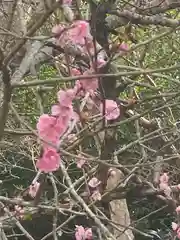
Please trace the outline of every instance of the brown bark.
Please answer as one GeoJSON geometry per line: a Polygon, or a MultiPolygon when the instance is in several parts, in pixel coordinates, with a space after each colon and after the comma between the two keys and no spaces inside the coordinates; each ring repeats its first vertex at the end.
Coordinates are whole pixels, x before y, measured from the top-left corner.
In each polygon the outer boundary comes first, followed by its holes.
{"type": "MultiPolygon", "coordinates": [[[[113,200],[109,203],[110,209],[110,213],[111,219],[115,224],[116,222],[119,229],[120,230],[114,229],[113,232],[114,230],[114,234],[117,240],[129,240],[134,239],[132,232],[128,227],[130,224],[130,217],[126,201],[126,199],[120,199],[122,200],[117,199],[119,200],[113,200]]],[[[107,191],[110,191],[116,187],[120,183],[124,176],[122,172],[119,170],[114,168],[111,170],[115,171],[116,174],[110,175],[107,182],[107,191]]]]}

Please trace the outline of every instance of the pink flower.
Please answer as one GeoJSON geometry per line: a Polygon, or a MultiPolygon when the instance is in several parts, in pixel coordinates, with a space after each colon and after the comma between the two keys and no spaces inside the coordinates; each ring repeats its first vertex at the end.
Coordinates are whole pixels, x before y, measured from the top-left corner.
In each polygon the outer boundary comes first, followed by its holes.
{"type": "Polygon", "coordinates": [[[168,181],[169,183],[169,177],[167,173],[164,173],[160,176],[159,181],[160,181],[159,186],[160,190],[163,190],[166,196],[167,195],[169,198],[171,194],[171,192],[172,192],[170,187],[169,186],[168,181]]]}
{"type": "Polygon", "coordinates": [[[169,177],[167,173],[163,173],[160,177],[159,179],[160,183],[168,183],[169,181],[169,177]]]}
{"type": "Polygon", "coordinates": [[[72,68],[71,70],[71,74],[74,76],[78,76],[82,74],[81,73],[77,68],[72,68]]]}
{"type": "Polygon", "coordinates": [[[52,115],[57,117],[57,123],[61,128],[59,132],[59,137],[62,136],[67,129],[71,120],[75,120],[77,122],[79,121],[79,117],[77,113],[73,111],[73,108],[71,104],[69,107],[66,107],[60,105],[60,104],[58,105],[53,105],[51,109],[52,115]]]}
{"type": "Polygon", "coordinates": [[[97,188],[101,183],[101,181],[100,181],[95,177],[93,177],[88,183],[89,187],[93,188],[97,188]]]}
{"type": "Polygon", "coordinates": [[[178,225],[174,222],[172,222],[172,228],[175,232],[178,228],[178,225]]]}
{"type": "Polygon", "coordinates": [[[90,228],[86,228],[85,235],[85,239],[90,240],[94,239],[93,238],[92,229],[90,228]]]}
{"type": "Polygon", "coordinates": [[[160,183],[159,186],[160,190],[164,191],[165,195],[169,197],[171,196],[171,192],[172,192],[170,187],[169,187],[167,183],[160,183]]]}
{"type": "Polygon", "coordinates": [[[177,233],[176,231],[177,237],[179,240],[180,238],[180,228],[178,228],[177,233]]]}
{"type": "Polygon", "coordinates": [[[78,168],[82,168],[86,162],[86,161],[79,153],[78,157],[82,157],[83,158],[78,158],[77,161],[77,166],[78,168]]]}
{"type": "Polygon", "coordinates": [[[69,36],[71,40],[74,44],[85,45],[85,40],[86,38],[91,39],[92,39],[92,37],[90,33],[89,23],[85,21],[79,20],[78,20],[74,22],[71,29],[69,31],[69,36]]]}
{"type": "Polygon", "coordinates": [[[75,236],[76,240],[83,240],[84,239],[85,231],[84,227],[82,226],[78,226],[77,224],[76,229],[75,236]]]}
{"type": "Polygon", "coordinates": [[[60,105],[64,107],[71,107],[72,103],[73,100],[75,96],[75,92],[74,89],[68,89],[67,91],[61,90],[57,93],[58,100],[60,105]]]}
{"type": "Polygon", "coordinates": [[[177,234],[177,238],[180,239],[180,229],[179,225],[174,222],[172,222],[172,228],[176,233],[177,234]]]}
{"type": "MultiPolygon", "coordinates": [[[[98,82],[97,78],[90,78],[86,79],[80,80],[79,81],[82,87],[86,92],[90,92],[93,91],[93,92],[97,90],[98,86],[98,82]]],[[[87,75],[88,76],[92,74],[89,70],[86,71],[82,74],[85,76],[87,75]]]]}
{"type": "Polygon", "coordinates": [[[92,194],[91,196],[92,200],[96,201],[100,201],[101,199],[101,195],[99,191],[100,190],[95,190],[92,194]]]}
{"type": "Polygon", "coordinates": [[[56,37],[57,41],[58,39],[58,44],[62,46],[63,47],[68,43],[69,43],[81,46],[85,46],[86,41],[84,40],[87,39],[92,41],[92,37],[90,33],[90,30],[89,23],[85,21],[79,20],[77,20],[73,22],[73,23],[69,28],[65,30],[65,27],[62,25],[58,25],[54,27],[53,26],[52,32],[56,37]]]}
{"type": "Polygon", "coordinates": [[[100,68],[106,65],[107,62],[102,58],[98,58],[97,61],[97,67],[100,68]]]}
{"type": "Polygon", "coordinates": [[[179,205],[176,209],[177,214],[179,214],[180,212],[180,207],[179,205]]]}
{"type": "Polygon", "coordinates": [[[55,171],[59,168],[61,159],[60,158],[60,157],[56,150],[52,148],[45,148],[43,154],[44,155],[40,158],[38,160],[36,164],[37,168],[42,171],[46,173],[55,171]]]}
{"type": "MultiPolygon", "coordinates": [[[[118,118],[120,114],[120,109],[118,107],[117,103],[115,101],[111,100],[105,100],[105,116],[106,120],[113,120],[118,118]]],[[[103,112],[103,104],[101,103],[100,107],[100,111],[103,112]]]]}
{"type": "Polygon", "coordinates": [[[128,51],[129,49],[129,48],[128,44],[124,43],[123,43],[119,45],[119,50],[122,51],[128,51]]]}
{"type": "Polygon", "coordinates": [[[80,226],[76,225],[76,229],[75,236],[76,240],[92,240],[92,229],[90,228],[86,228],[86,229],[82,226],[80,226]]]}
{"type": "Polygon", "coordinates": [[[40,183],[39,182],[35,182],[35,183],[30,185],[29,190],[29,194],[32,198],[36,198],[35,197],[39,189],[40,185],[40,183]]]}
{"type": "Polygon", "coordinates": [[[20,205],[15,205],[15,211],[16,217],[20,218],[21,220],[24,216],[25,211],[24,211],[23,207],[19,206],[20,205]]]}
{"type": "Polygon", "coordinates": [[[38,121],[37,126],[38,133],[39,137],[46,141],[49,141],[55,144],[56,144],[62,131],[62,127],[58,122],[56,117],[50,116],[48,114],[45,114],[41,115],[38,121]]]}

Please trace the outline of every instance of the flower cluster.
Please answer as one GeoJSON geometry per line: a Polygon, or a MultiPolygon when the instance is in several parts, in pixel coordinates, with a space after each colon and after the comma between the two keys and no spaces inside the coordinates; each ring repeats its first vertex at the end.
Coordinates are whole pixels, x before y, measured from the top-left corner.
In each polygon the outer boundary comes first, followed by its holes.
{"type": "Polygon", "coordinates": [[[101,199],[101,195],[99,189],[99,187],[101,183],[96,177],[94,177],[88,182],[89,192],[90,190],[91,199],[95,201],[100,201],[101,199]]]}
{"type": "Polygon", "coordinates": [[[51,115],[45,114],[41,115],[37,124],[37,128],[39,137],[43,140],[43,154],[38,160],[36,164],[37,168],[41,171],[45,172],[46,173],[50,172],[55,171],[59,168],[61,159],[60,158],[60,153],[57,152],[57,149],[60,137],[62,137],[65,132],[70,124],[71,120],[77,120],[77,115],[73,110],[72,101],[74,98],[76,94],[76,90],[75,88],[73,89],[68,89],[67,91],[61,90],[57,93],[58,103],[57,105],[53,105],[51,111],[51,115]],[[49,143],[53,144],[55,146],[51,146],[49,143]]]}
{"type": "Polygon", "coordinates": [[[176,233],[178,239],[180,239],[180,227],[177,223],[173,222],[172,223],[172,228],[176,233]]]}
{"type": "MultiPolygon", "coordinates": [[[[93,62],[93,57],[95,52],[93,38],[90,32],[90,27],[88,22],[80,20],[76,20],[69,26],[61,24],[53,27],[52,32],[56,40],[56,44],[61,46],[63,49],[68,43],[79,47],[82,53],[88,55],[91,60],[89,69],[81,70],[75,67],[70,67],[70,64],[73,65],[73,59],[69,58],[69,63],[70,71],[72,76],[84,76],[84,79],[77,80],[73,88],[64,90],[59,90],[57,97],[58,103],[52,106],[50,114],[42,114],[39,118],[37,126],[38,135],[42,143],[42,155],[37,159],[36,166],[40,172],[49,173],[59,169],[61,162],[61,152],[59,152],[59,147],[64,138],[66,132],[66,139],[76,139],[72,132],[73,128],[72,127],[73,123],[78,123],[79,117],[73,108],[73,101],[76,99],[81,100],[86,98],[87,107],[90,111],[92,104],[96,101],[96,92],[98,88],[98,78],[94,77],[90,78],[91,75],[96,73],[95,69],[99,69],[106,64],[106,54],[96,46],[98,51],[96,62],[93,62]]],[[[107,121],[117,119],[121,113],[116,102],[112,100],[106,99],[104,103],[98,102],[99,111],[102,115],[104,106],[105,106],[105,118],[107,121]]],[[[89,181],[88,185],[91,197],[94,200],[101,200],[101,195],[99,190],[100,181],[94,177],[89,181]]],[[[76,226],[76,232],[75,234],[76,240],[81,240],[83,239],[92,240],[92,230],[89,228],[85,228],[81,226],[76,226]]],[[[36,195],[39,188],[39,184],[36,180],[29,188],[29,194],[34,198],[36,195]]],[[[84,158],[82,156],[77,163],[77,167],[81,168],[86,163],[84,158]]],[[[63,7],[70,6],[72,1],[68,0],[63,0],[63,7]]],[[[121,46],[121,50],[126,50],[126,46],[121,46]]]]}
{"type": "Polygon", "coordinates": [[[82,226],[80,226],[76,225],[76,227],[75,232],[76,230],[75,235],[76,240],[91,240],[93,239],[92,230],[91,228],[85,228],[82,226]]]}
{"type": "MultiPolygon", "coordinates": [[[[40,116],[37,126],[38,134],[40,138],[43,142],[43,154],[38,160],[36,165],[39,170],[46,173],[50,172],[55,171],[59,168],[61,160],[59,151],[57,153],[58,144],[60,139],[67,130],[72,120],[78,121],[78,116],[73,110],[73,106],[72,104],[74,99],[84,97],[88,93],[89,98],[94,102],[94,94],[98,87],[98,78],[88,78],[86,79],[76,81],[74,88],[66,90],[60,90],[57,94],[58,104],[52,106],[50,115],[46,114],[40,116]]],[[[68,41],[83,48],[86,53],[91,51],[92,46],[94,49],[92,38],[90,31],[89,23],[85,21],[79,20],[73,22],[72,26],[67,29],[61,25],[56,26],[51,30],[55,35],[57,40],[57,44],[65,45],[68,41]]],[[[118,107],[116,102],[112,100],[105,100],[105,116],[106,120],[110,120],[117,119],[120,114],[120,111],[118,107]]],[[[89,76],[94,72],[93,63],[92,63],[89,69],[82,73],[76,68],[71,68],[71,74],[78,76],[79,75],[89,76]]],[[[100,57],[97,61],[99,67],[106,63],[100,54],[100,57]]],[[[103,113],[103,104],[100,104],[100,112],[103,113]]]]}

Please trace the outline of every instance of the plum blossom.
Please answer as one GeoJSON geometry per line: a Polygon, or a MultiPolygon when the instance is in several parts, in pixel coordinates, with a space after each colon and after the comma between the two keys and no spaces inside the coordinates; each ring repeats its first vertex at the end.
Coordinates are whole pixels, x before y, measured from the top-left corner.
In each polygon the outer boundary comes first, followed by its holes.
{"type": "Polygon", "coordinates": [[[50,141],[52,143],[56,144],[58,140],[60,135],[62,132],[62,127],[57,120],[58,119],[52,116],[47,115],[49,114],[44,114],[42,115],[41,115],[38,121],[37,126],[38,133],[39,137],[46,141],[50,141]]]}
{"type": "Polygon", "coordinates": [[[92,188],[97,188],[101,183],[101,181],[100,181],[95,177],[94,177],[88,182],[88,186],[92,188]]]}
{"type": "Polygon", "coordinates": [[[159,185],[160,190],[164,191],[165,195],[169,197],[171,196],[171,188],[170,188],[168,183],[169,181],[169,177],[167,173],[164,173],[160,176],[159,181],[160,182],[159,185]]]}
{"type": "Polygon", "coordinates": [[[59,130],[60,135],[59,136],[63,134],[67,127],[70,120],[76,118],[75,113],[74,114],[72,106],[70,107],[63,107],[59,104],[60,105],[53,105],[51,109],[51,111],[52,115],[57,117],[57,124],[59,125],[60,131],[59,130]]]}
{"type": "Polygon", "coordinates": [[[176,231],[177,237],[179,240],[180,238],[180,228],[176,231]]]}
{"type": "Polygon", "coordinates": [[[51,148],[45,148],[43,153],[42,157],[39,158],[36,164],[37,168],[41,171],[47,173],[55,171],[59,168],[61,160],[59,154],[55,149],[51,148]]]}
{"type": "Polygon", "coordinates": [[[85,39],[91,39],[92,41],[92,37],[90,33],[90,27],[88,22],[86,21],[80,20],[78,20],[74,22],[71,29],[69,31],[69,36],[71,40],[74,44],[85,45],[85,39]]]}
{"type": "Polygon", "coordinates": [[[81,85],[83,90],[86,92],[89,92],[92,96],[93,94],[97,89],[98,87],[98,80],[95,78],[91,78],[93,79],[86,79],[80,80],[81,85]]]}
{"type": "Polygon", "coordinates": [[[101,193],[99,191],[99,185],[101,184],[101,180],[100,182],[96,177],[93,177],[88,183],[89,188],[91,196],[90,196],[92,200],[96,201],[100,201],[101,199],[101,193]]]}
{"type": "Polygon", "coordinates": [[[15,205],[14,210],[15,208],[15,213],[16,217],[20,218],[21,220],[24,216],[25,211],[24,211],[23,207],[19,206],[20,205],[15,205]]]}
{"type": "Polygon", "coordinates": [[[169,177],[167,173],[163,173],[160,177],[159,179],[160,183],[167,183],[167,185],[169,181],[169,177]]]}
{"type": "Polygon", "coordinates": [[[63,47],[68,43],[69,43],[81,46],[85,46],[86,40],[84,39],[91,40],[92,40],[92,37],[90,33],[90,27],[88,22],[81,20],[77,20],[73,22],[73,23],[66,31],[64,26],[60,24],[55,27],[52,28],[52,32],[55,36],[57,40],[57,43],[63,47]]]}
{"type": "Polygon", "coordinates": [[[101,199],[101,195],[99,191],[100,190],[97,190],[93,191],[93,192],[91,196],[92,200],[95,201],[100,201],[101,199]]]}
{"type": "MultiPolygon", "coordinates": [[[[96,78],[86,78],[88,79],[77,80],[75,86],[76,91],[77,93],[81,91],[82,89],[85,93],[89,92],[92,93],[97,90],[98,86],[98,79],[96,78]]],[[[77,69],[73,68],[71,71],[71,73],[75,76],[81,75],[80,71],[77,69]]],[[[92,74],[92,71],[90,70],[88,70],[83,73],[83,76],[88,76],[92,74]]],[[[82,94],[82,96],[84,95],[86,94],[82,94]]]]}
{"type": "Polygon", "coordinates": [[[82,226],[80,226],[76,225],[76,227],[75,232],[76,230],[75,235],[76,240],[91,240],[93,239],[92,230],[91,228],[85,228],[82,226]]]}
{"type": "Polygon", "coordinates": [[[122,51],[128,51],[129,49],[129,48],[128,44],[124,43],[121,43],[119,46],[119,50],[122,51]]]}
{"type": "Polygon", "coordinates": [[[36,198],[35,197],[39,189],[40,185],[40,183],[36,181],[35,183],[30,185],[29,190],[29,194],[32,198],[36,198]]]}
{"type": "Polygon", "coordinates": [[[172,229],[176,232],[178,240],[179,238],[180,240],[180,228],[178,224],[174,222],[172,222],[172,229]]]}
{"type": "Polygon", "coordinates": [[[78,76],[82,74],[81,73],[77,68],[72,68],[71,70],[71,74],[74,76],[78,76]]]}
{"type": "Polygon", "coordinates": [[[77,163],[77,167],[81,169],[84,165],[85,165],[86,161],[83,157],[83,155],[82,157],[80,153],[78,156],[78,158],[76,162],[77,163]]]}
{"type": "MultiPolygon", "coordinates": [[[[120,114],[120,110],[116,102],[112,100],[105,100],[105,119],[108,120],[114,120],[118,118],[120,114]]],[[[100,108],[101,114],[103,111],[103,105],[101,102],[100,108]]]]}
{"type": "Polygon", "coordinates": [[[180,207],[179,205],[176,209],[177,214],[179,214],[180,212],[180,207]]]}
{"type": "Polygon", "coordinates": [[[178,226],[175,222],[172,222],[172,228],[175,232],[177,230],[178,226]]]}
{"type": "Polygon", "coordinates": [[[75,92],[74,89],[68,89],[67,91],[61,90],[57,93],[58,101],[61,106],[66,107],[71,107],[72,103],[73,100],[75,96],[75,92]]]}

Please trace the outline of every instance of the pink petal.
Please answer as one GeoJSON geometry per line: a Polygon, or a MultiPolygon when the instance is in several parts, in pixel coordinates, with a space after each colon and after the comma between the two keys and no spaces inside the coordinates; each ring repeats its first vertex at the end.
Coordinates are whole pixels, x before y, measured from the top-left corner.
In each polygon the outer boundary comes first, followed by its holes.
{"type": "Polygon", "coordinates": [[[72,89],[70,89],[66,91],[61,90],[57,93],[59,104],[63,107],[70,107],[72,104],[72,100],[74,99],[75,95],[75,91],[72,89]]]}
{"type": "Polygon", "coordinates": [[[93,177],[88,183],[89,187],[94,188],[98,187],[101,183],[96,177],[93,177]]]}
{"type": "Polygon", "coordinates": [[[61,109],[59,105],[53,105],[51,108],[51,113],[53,116],[57,116],[60,115],[61,111],[61,109]]]}
{"type": "MultiPolygon", "coordinates": [[[[50,116],[46,114],[41,115],[37,124],[38,133],[40,138],[41,138],[45,141],[52,143],[56,145],[57,144],[60,137],[64,132],[67,128],[69,121],[70,117],[71,119],[72,114],[72,110],[69,110],[69,108],[68,108],[68,112],[63,111],[59,117],[50,116]],[[63,116],[65,113],[68,114],[68,116],[63,116]],[[69,112],[70,111],[71,116],[70,114],[69,116],[69,112]]],[[[45,142],[44,145],[47,145],[45,142]]],[[[54,109],[53,110],[54,112],[54,109]]]]}
{"type": "Polygon", "coordinates": [[[179,213],[180,213],[180,207],[179,205],[176,209],[176,212],[179,213]]]}
{"type": "Polygon", "coordinates": [[[70,38],[73,43],[81,45],[85,45],[85,38],[92,38],[91,34],[90,33],[89,23],[85,21],[79,20],[78,20],[74,22],[71,29],[69,30],[69,34],[70,38]]]}
{"type": "Polygon", "coordinates": [[[124,43],[123,43],[119,45],[119,50],[122,51],[128,51],[129,49],[129,48],[128,44],[124,43]]]}
{"type": "Polygon", "coordinates": [[[163,173],[160,177],[159,181],[161,182],[159,183],[168,183],[169,179],[169,177],[167,173],[163,173]]]}
{"type": "Polygon", "coordinates": [[[91,228],[87,228],[85,231],[85,239],[90,240],[94,239],[93,238],[92,229],[91,228]]]}
{"type": "Polygon", "coordinates": [[[175,222],[172,222],[172,228],[175,232],[177,230],[178,226],[175,222]]]}
{"type": "Polygon", "coordinates": [[[50,116],[46,114],[42,114],[44,115],[41,115],[38,121],[37,126],[38,133],[39,137],[43,139],[44,141],[48,141],[52,143],[56,144],[62,131],[62,127],[58,122],[56,117],[50,116]]]}
{"type": "Polygon", "coordinates": [[[177,232],[177,236],[179,240],[180,238],[180,228],[178,228],[177,232]]]}
{"type": "Polygon", "coordinates": [[[48,114],[44,114],[40,116],[37,124],[37,129],[39,133],[39,134],[45,131],[48,131],[50,127],[54,125],[56,121],[57,120],[53,117],[48,115],[48,114]]]}
{"type": "Polygon", "coordinates": [[[37,163],[36,164],[37,168],[42,171],[46,173],[55,171],[59,168],[60,164],[60,162],[61,160],[59,155],[55,149],[54,149],[49,148],[45,149],[42,157],[38,159],[37,163]]]}
{"type": "Polygon", "coordinates": [[[82,158],[83,159],[77,159],[77,166],[78,168],[82,168],[83,166],[86,162],[86,160],[82,158]]]}
{"type": "Polygon", "coordinates": [[[97,67],[99,68],[103,68],[101,67],[105,66],[106,62],[105,60],[100,58],[101,59],[97,59],[97,67]]]}
{"type": "MultiPolygon", "coordinates": [[[[82,87],[86,92],[93,91],[93,92],[97,90],[98,86],[98,79],[96,78],[89,78],[87,79],[79,80],[80,83],[82,87]]],[[[84,72],[83,75],[86,76],[86,75],[88,76],[92,74],[92,72],[88,70],[84,72]]]]}
{"type": "Polygon", "coordinates": [[[91,198],[95,201],[100,201],[101,199],[101,195],[99,191],[97,190],[93,192],[91,196],[91,198]]]}
{"type": "Polygon", "coordinates": [[[71,70],[71,74],[74,76],[76,76],[81,75],[81,72],[76,68],[72,68],[71,70]]]}
{"type": "MultiPolygon", "coordinates": [[[[105,100],[105,107],[106,107],[105,111],[106,115],[105,116],[106,120],[114,120],[118,118],[120,114],[120,110],[116,102],[112,100],[105,100]]],[[[103,112],[103,104],[101,103],[100,107],[100,111],[103,112]]]]}
{"type": "Polygon", "coordinates": [[[36,195],[39,189],[40,185],[39,181],[38,183],[37,181],[36,183],[32,185],[33,184],[30,185],[29,190],[29,195],[34,198],[36,195]]]}
{"type": "Polygon", "coordinates": [[[84,239],[85,234],[85,230],[84,227],[76,225],[76,229],[75,236],[76,240],[80,240],[84,239]]]}

